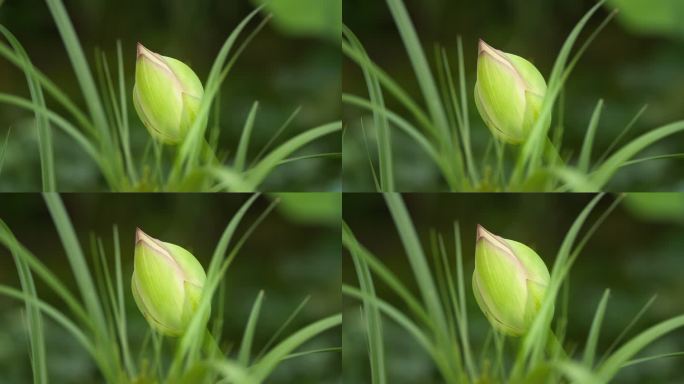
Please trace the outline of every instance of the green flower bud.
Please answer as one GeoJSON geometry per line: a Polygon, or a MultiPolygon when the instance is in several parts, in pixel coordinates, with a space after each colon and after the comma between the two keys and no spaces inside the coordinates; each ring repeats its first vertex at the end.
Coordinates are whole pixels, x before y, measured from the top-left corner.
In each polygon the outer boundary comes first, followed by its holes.
{"type": "Polygon", "coordinates": [[[182,141],[195,120],[204,91],[202,83],[190,67],[178,60],[160,55],[145,48],[142,44],[138,43],[133,99],[136,112],[151,135],[166,144],[176,144],[182,141]]]}
{"type": "Polygon", "coordinates": [[[520,336],[527,331],[539,310],[545,294],[550,278],[548,270],[543,261],[534,250],[521,243],[496,236],[478,225],[475,255],[475,269],[473,275],[473,290],[477,303],[493,327],[503,333],[513,336],[520,336]]]}
{"type": "Polygon", "coordinates": [[[533,64],[518,56],[497,50],[480,40],[477,67],[477,78],[474,95],[477,109],[485,123],[495,136],[505,142],[512,144],[517,144],[526,140],[533,126],[538,119],[542,103],[547,87],[543,77],[533,64]]]}
{"type": "Polygon", "coordinates": [[[132,280],[132,290],[135,301],[139,309],[151,326],[163,334],[170,336],[178,336],[183,333],[199,304],[206,278],[205,271],[197,259],[189,252],[183,248],[173,244],[160,241],[149,236],[137,228],[136,235],[134,270],[132,280]]]}

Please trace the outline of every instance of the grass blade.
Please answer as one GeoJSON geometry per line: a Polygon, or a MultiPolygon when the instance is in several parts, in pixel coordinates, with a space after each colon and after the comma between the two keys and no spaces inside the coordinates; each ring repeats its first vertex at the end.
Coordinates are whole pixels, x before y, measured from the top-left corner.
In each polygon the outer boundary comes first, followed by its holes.
{"type": "Polygon", "coordinates": [[[248,366],[251,353],[252,344],[261,307],[263,299],[264,292],[260,291],[253,306],[244,332],[240,349],[238,355],[238,362],[244,366],[248,366]]]}
{"type": "Polygon", "coordinates": [[[279,336],[288,326],[300,312],[308,302],[310,300],[310,296],[307,296],[295,309],[289,316],[286,320],[271,337],[266,344],[265,344],[257,355],[256,359],[259,360],[263,355],[271,346],[279,336]]]}
{"type": "Polygon", "coordinates": [[[582,361],[586,368],[590,370],[593,366],[601,327],[610,293],[610,290],[606,290],[601,298],[593,319],[585,348],[582,361]]]}
{"type": "Polygon", "coordinates": [[[451,143],[450,136],[448,129],[448,122],[436,85],[413,24],[405,7],[401,0],[387,0],[387,4],[391,12],[404,44],[415,73],[433,122],[436,125],[445,144],[451,143]]]}
{"type": "Polygon", "coordinates": [[[250,137],[253,128],[258,107],[258,102],[255,102],[250,110],[243,129],[238,146],[234,166],[236,172],[240,172],[244,169],[250,137]]]}
{"type": "Polygon", "coordinates": [[[47,368],[44,331],[42,317],[39,307],[35,304],[38,300],[35,284],[28,263],[17,253],[18,243],[7,227],[2,228],[7,231],[10,236],[8,247],[11,253],[16,265],[22,290],[28,296],[25,301],[27,320],[26,318],[28,332],[31,356],[31,363],[33,374],[33,380],[34,384],[47,384],[47,368]]]}
{"type": "Polygon", "coordinates": [[[684,121],[678,121],[655,129],[644,134],[635,139],[617,151],[596,169],[591,178],[594,185],[601,188],[607,183],[622,165],[638,153],[650,145],[669,136],[679,132],[684,131],[684,121]]]}
{"type": "MultiPolygon", "coordinates": [[[[449,330],[444,310],[438,296],[438,292],[417,234],[405,205],[400,195],[395,193],[385,193],[384,197],[393,219],[413,271],[414,275],[427,309],[428,313],[434,322],[434,336],[443,349],[455,372],[462,372],[462,362],[457,349],[450,344],[449,330]]],[[[456,379],[456,374],[450,375],[456,379]]]]}
{"type": "Polygon", "coordinates": [[[369,251],[361,245],[355,237],[351,229],[343,222],[343,245],[350,250],[353,248],[357,257],[362,258],[369,267],[394,293],[400,297],[415,316],[419,318],[423,325],[430,327],[434,326],[432,320],[420,303],[396,275],[395,275],[385,266],[369,251]]]}
{"type": "Polygon", "coordinates": [[[342,122],[333,122],[314,128],[308,130],[292,138],[279,146],[257,163],[254,168],[250,169],[247,178],[248,182],[256,187],[258,187],[275,167],[278,163],[297,150],[321,137],[334,133],[342,129],[342,122]]]}
{"type": "MultiPolygon", "coordinates": [[[[392,154],[392,148],[389,124],[386,115],[384,114],[385,106],[384,98],[379,80],[375,74],[369,70],[367,66],[361,66],[368,90],[369,98],[372,105],[376,107],[373,110],[374,125],[377,131],[377,143],[379,158],[380,184],[381,190],[390,192],[394,191],[394,176],[392,154]]],[[[356,50],[367,61],[371,61],[362,45],[355,35],[345,26],[343,30],[343,35],[349,42],[352,48],[356,50]]]]}
{"type": "Polygon", "coordinates": [[[312,338],[330,329],[342,325],[342,314],[337,314],[317,321],[299,330],[275,346],[272,350],[265,354],[263,358],[256,363],[253,368],[253,376],[256,382],[261,382],[266,379],[282,360],[286,357],[293,351],[312,338]]]}
{"type": "Polygon", "coordinates": [[[603,105],[603,100],[600,98],[592,114],[588,128],[586,132],[581,150],[578,164],[578,168],[581,172],[586,173],[589,171],[592,147],[601,112],[603,105]]]}
{"type": "Polygon", "coordinates": [[[89,315],[92,319],[97,331],[103,335],[107,333],[107,328],[101,306],[96,293],[97,291],[85,258],[74,229],[59,195],[55,193],[45,193],[43,196],[65,250],[66,255],[69,261],[73,274],[82,296],[89,315]]]}
{"type": "Polygon", "coordinates": [[[597,162],[599,164],[604,162],[604,161],[621,140],[631,129],[636,123],[646,110],[649,105],[644,105],[635,115],[622,130],[619,135],[615,137],[615,138],[608,147],[599,158],[597,162]]]}
{"type": "Polygon", "coordinates": [[[106,153],[112,150],[112,142],[102,102],[99,95],[91,72],[75,31],[64,6],[61,0],[45,0],[56,24],[65,46],[87,106],[96,128],[100,130],[100,138],[103,140],[101,149],[106,153]]]}
{"type": "Polygon", "coordinates": [[[605,382],[609,382],[630,359],[655,340],[667,334],[680,328],[684,327],[684,314],[665,321],[664,321],[649,328],[633,338],[617,350],[598,367],[598,376],[605,382]]]}
{"type": "MultiPolygon", "coordinates": [[[[373,301],[365,300],[363,301],[367,332],[371,372],[373,384],[384,384],[387,382],[384,355],[385,357],[381,313],[373,301]]],[[[359,254],[358,243],[354,240],[350,240],[349,248],[355,268],[356,274],[359,281],[359,286],[362,292],[371,297],[377,297],[370,270],[366,262],[359,254]]]]}
{"type": "MultiPolygon", "coordinates": [[[[44,115],[34,111],[38,135],[38,139],[41,167],[41,175],[43,191],[56,191],[56,180],[54,162],[54,150],[52,140],[52,134],[47,117],[44,115]]],[[[34,73],[34,68],[27,53],[17,39],[2,25],[0,25],[0,31],[6,38],[15,51],[19,59],[23,61],[23,67],[32,101],[38,106],[42,108],[47,108],[42,88],[34,73]]]]}

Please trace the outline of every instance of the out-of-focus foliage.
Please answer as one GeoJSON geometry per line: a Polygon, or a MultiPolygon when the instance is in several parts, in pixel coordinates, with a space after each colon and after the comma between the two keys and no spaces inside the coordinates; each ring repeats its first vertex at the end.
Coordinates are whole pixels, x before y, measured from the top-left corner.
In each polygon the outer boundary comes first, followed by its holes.
{"type": "MultiPolygon", "coordinates": [[[[335,224],[299,223],[277,209],[269,214],[250,236],[228,270],[225,280],[226,287],[223,347],[239,345],[252,305],[260,290],[265,293],[262,311],[257,326],[253,350],[255,355],[306,297],[311,296],[308,302],[283,335],[323,317],[339,312],[341,307],[340,213],[335,224]]],[[[135,232],[138,226],[157,238],[181,245],[193,253],[206,269],[219,238],[231,216],[249,196],[237,194],[66,194],[62,196],[86,256],[90,262],[90,234],[102,237],[105,250],[112,255],[112,225],[117,225],[120,234],[124,281],[127,288],[132,276],[135,232]]],[[[40,194],[3,194],[0,198],[0,218],[7,223],[19,240],[78,295],[76,286],[59,238],[40,194]]],[[[1,296],[0,301],[0,384],[30,383],[30,365],[23,303],[1,296]]],[[[46,319],[47,359],[51,383],[102,383],[90,358],[70,334],[53,321],[46,319]]],[[[338,352],[313,354],[303,358],[291,359],[280,366],[270,381],[274,383],[339,384],[340,370],[340,356],[338,352]]],[[[124,292],[130,344],[136,357],[148,327],[135,305],[131,291],[124,292]]],[[[19,286],[16,268],[7,250],[0,246],[0,283],[19,286]]],[[[272,201],[268,198],[259,198],[235,234],[240,237],[272,201]]],[[[303,347],[308,350],[340,344],[340,330],[330,332],[303,347]]],[[[64,305],[45,284],[37,284],[37,291],[41,298],[60,308],[64,305]]],[[[164,343],[170,347],[175,341],[168,338],[164,343]]]]}
{"type": "Polygon", "coordinates": [[[680,193],[634,193],[628,195],[625,201],[626,206],[632,211],[635,216],[638,216],[646,220],[661,221],[684,222],[684,194],[680,193]]]}
{"type": "Polygon", "coordinates": [[[338,42],[341,35],[342,23],[342,0],[252,0],[256,3],[261,4],[265,4],[265,9],[273,14],[275,24],[284,32],[295,35],[308,36],[318,36],[332,39],[338,42]]]}
{"type": "MultiPolygon", "coordinates": [[[[665,221],[636,214],[630,205],[628,196],[597,230],[577,259],[570,274],[567,342],[581,355],[597,305],[605,289],[610,288],[611,292],[599,341],[598,358],[653,295],[657,295],[657,299],[627,336],[631,337],[655,323],[684,313],[684,281],[680,278],[684,265],[684,222],[665,221]]],[[[443,235],[450,258],[454,258],[453,222],[458,220],[461,230],[470,339],[477,357],[485,340],[489,325],[476,304],[471,288],[477,223],[481,224],[503,236],[521,241],[533,248],[548,265],[552,265],[565,235],[577,215],[593,196],[582,194],[404,194],[404,199],[429,260],[433,258],[430,252],[430,231],[434,229],[443,235]]],[[[343,217],[360,242],[372,252],[413,292],[417,292],[414,275],[383,197],[377,194],[349,194],[344,197],[343,217]]],[[[383,324],[387,362],[388,382],[395,384],[413,383],[438,384],[436,369],[431,359],[406,331],[389,318],[383,324]]],[[[369,376],[368,343],[364,334],[364,323],[360,301],[344,296],[343,355],[344,382],[366,383],[369,376]]],[[[615,379],[616,383],[627,384],[683,382],[684,374],[681,358],[670,358],[628,367],[615,379]]],[[[661,339],[644,351],[643,356],[682,350],[684,346],[684,332],[680,331],[661,339]]],[[[661,195],[641,194],[634,198],[675,211],[681,209],[681,201],[661,195]]],[[[343,281],[347,284],[359,286],[351,258],[345,251],[343,255],[343,281]]],[[[376,277],[375,286],[378,296],[394,305],[404,303],[376,277]]],[[[596,211],[603,212],[614,198],[606,195],[596,211]]],[[[512,354],[517,345],[512,338],[505,343],[512,354]]],[[[591,215],[589,222],[594,223],[597,216],[591,215]]],[[[410,313],[401,305],[398,310],[410,313]]]]}
{"type": "Polygon", "coordinates": [[[273,195],[281,201],[278,206],[282,215],[295,222],[306,224],[326,224],[335,226],[339,226],[341,216],[342,202],[342,196],[338,193],[321,193],[312,192],[308,193],[282,193],[273,195]]]}
{"type": "Polygon", "coordinates": [[[681,22],[684,18],[684,2],[677,0],[609,0],[608,3],[619,10],[619,19],[626,27],[638,33],[668,36],[684,38],[684,23],[681,22]]]}

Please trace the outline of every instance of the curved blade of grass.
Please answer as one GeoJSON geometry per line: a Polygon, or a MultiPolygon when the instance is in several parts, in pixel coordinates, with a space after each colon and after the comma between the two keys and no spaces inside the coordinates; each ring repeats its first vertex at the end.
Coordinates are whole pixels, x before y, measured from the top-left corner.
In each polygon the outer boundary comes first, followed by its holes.
{"type": "MultiPolygon", "coordinates": [[[[376,192],[381,191],[381,187],[375,169],[374,163],[372,158],[368,141],[364,124],[363,116],[360,121],[361,125],[362,135],[364,143],[364,148],[365,148],[371,174],[373,180],[373,184],[376,192]]],[[[344,147],[344,142],[343,143],[343,149],[344,147]]],[[[343,139],[344,140],[344,136],[343,139]]]]}
{"type": "Polygon", "coordinates": [[[385,301],[375,296],[371,296],[353,287],[343,284],[342,289],[342,294],[361,300],[367,300],[374,303],[380,310],[408,333],[425,351],[433,360],[440,371],[446,379],[454,377],[450,367],[450,363],[441,350],[436,346],[428,335],[405,314],[385,301]]]}
{"type": "Polygon", "coordinates": [[[32,270],[52,291],[66,303],[68,307],[85,326],[90,330],[93,328],[92,319],[88,317],[83,307],[60,280],[34,255],[16,240],[6,223],[0,220],[0,242],[10,249],[29,266],[32,270]]]}
{"type": "Polygon", "coordinates": [[[528,174],[533,173],[538,165],[537,162],[542,158],[545,139],[547,134],[547,130],[544,123],[549,120],[554,106],[555,101],[562,88],[565,79],[564,72],[572,48],[578,38],[580,33],[593,15],[605,2],[605,0],[601,0],[590,9],[575,26],[565,41],[557,57],[548,80],[548,89],[543,102],[537,121],[533,127],[529,138],[524,144],[517,160],[516,165],[511,181],[515,185],[519,183],[524,169],[528,163],[532,163],[527,171],[528,174]]]}
{"type": "Polygon", "coordinates": [[[597,104],[593,112],[585,135],[578,162],[578,168],[580,172],[587,173],[589,170],[592,148],[596,131],[599,121],[604,100],[600,99],[597,104]]]}
{"type": "MultiPolygon", "coordinates": [[[[96,138],[98,133],[95,129],[93,124],[88,118],[74,103],[71,99],[48,78],[37,68],[33,66],[32,70],[34,76],[44,90],[56,100],[60,104],[77,120],[79,124],[96,138]]],[[[26,71],[26,63],[14,52],[3,43],[0,42],[0,55],[4,57],[13,64],[24,71],[26,71]]]]}
{"type": "Polygon", "coordinates": [[[571,250],[578,236],[580,231],[588,217],[603,196],[601,194],[594,197],[580,213],[568,231],[562,243],[552,269],[550,282],[538,313],[531,325],[527,334],[523,337],[520,349],[513,367],[511,377],[522,377],[525,370],[525,363],[529,360],[529,366],[535,366],[541,360],[543,352],[547,345],[548,335],[553,315],[553,308],[558,292],[570,266],[569,260],[571,250]]]}
{"type": "Polygon", "coordinates": [[[22,291],[34,300],[25,300],[26,312],[27,318],[26,318],[31,356],[31,362],[34,384],[47,384],[47,364],[46,359],[44,331],[42,317],[39,307],[34,304],[38,299],[36,289],[29,265],[18,253],[18,243],[8,228],[4,228],[8,233],[10,237],[10,243],[8,247],[16,265],[22,291]]]}
{"type": "Polygon", "coordinates": [[[305,351],[294,353],[292,353],[288,355],[283,358],[283,361],[291,359],[305,356],[315,354],[333,352],[342,352],[342,348],[340,347],[330,347],[328,348],[322,348],[305,351]]]}
{"type": "Polygon", "coordinates": [[[632,160],[624,162],[621,166],[621,168],[627,166],[634,165],[646,162],[657,160],[671,159],[676,158],[684,158],[684,153],[674,153],[672,154],[660,155],[654,156],[650,156],[642,158],[632,160]]]}
{"type": "Polygon", "coordinates": [[[568,359],[567,361],[559,361],[553,363],[554,367],[570,380],[571,383],[580,384],[601,384],[603,383],[592,371],[581,365],[568,359]]]}
{"type": "MultiPolygon", "coordinates": [[[[52,133],[50,129],[48,120],[44,115],[34,112],[38,134],[38,139],[41,167],[41,175],[43,191],[56,191],[56,181],[54,163],[54,150],[52,142],[52,133]]],[[[6,29],[3,25],[0,25],[0,31],[10,43],[17,55],[23,62],[23,68],[27,82],[32,101],[38,106],[47,109],[42,89],[34,74],[33,66],[27,53],[23,47],[10,31],[6,29]]]]}
{"type": "Polygon", "coordinates": [[[135,365],[133,363],[131,354],[128,342],[126,313],[123,278],[122,271],[121,252],[118,228],[114,224],[112,231],[113,235],[114,253],[115,269],[116,303],[118,310],[119,317],[116,324],[118,329],[121,351],[126,368],[130,376],[133,377],[136,375],[135,365]]]}
{"type": "MultiPolygon", "coordinates": [[[[477,377],[477,369],[473,357],[473,352],[471,348],[468,327],[468,320],[465,290],[465,281],[463,267],[462,244],[461,242],[460,227],[458,222],[454,222],[454,244],[455,250],[456,278],[456,293],[453,297],[458,297],[454,304],[454,310],[456,314],[456,318],[459,329],[460,341],[462,346],[464,358],[470,379],[473,380],[477,377]]],[[[449,285],[453,285],[453,278],[450,273],[451,269],[449,267],[447,275],[449,279],[449,285]]]]}
{"type": "Polygon", "coordinates": [[[205,90],[195,120],[189,130],[189,133],[179,149],[178,156],[176,161],[177,165],[186,163],[189,168],[196,163],[200,154],[208,116],[211,108],[213,99],[219,90],[222,79],[221,73],[230,52],[237,39],[247,25],[259,12],[263,6],[260,6],[248,14],[229,35],[220,50],[212,66],[205,84],[205,90]]]}
{"type": "Polygon", "coordinates": [[[436,150],[428,139],[410,123],[394,112],[387,109],[381,111],[377,109],[377,107],[367,100],[351,94],[342,94],[342,102],[364,108],[375,112],[384,113],[389,120],[398,128],[405,132],[409,136],[417,142],[417,143],[438,166],[441,161],[439,156],[436,150]]]}
{"type": "Polygon", "coordinates": [[[465,155],[474,185],[479,178],[479,177],[472,154],[470,135],[470,127],[468,101],[466,94],[466,88],[467,84],[465,78],[465,70],[463,48],[461,36],[457,36],[457,51],[458,61],[459,83],[461,107],[462,124],[460,128],[465,155]]]}
{"type": "Polygon", "coordinates": [[[598,376],[605,382],[610,381],[631,358],[637,354],[644,348],[657,339],[667,334],[680,328],[684,327],[684,315],[680,315],[652,326],[627,342],[623,346],[617,350],[600,365],[597,370],[598,376]]]}
{"type": "Polygon", "coordinates": [[[285,130],[291,123],[301,110],[301,107],[297,107],[289,117],[285,121],[276,131],[273,135],[271,135],[268,141],[261,149],[255,158],[253,159],[248,168],[252,168],[262,157],[268,150],[275,141],[285,130]]]}
{"type": "Polygon", "coordinates": [[[455,372],[463,372],[461,356],[458,349],[454,347],[451,340],[444,310],[438,296],[438,291],[417,234],[407,209],[400,195],[395,193],[385,193],[383,195],[393,219],[411,266],[429,315],[434,320],[434,336],[445,352],[455,372]]]}
{"type": "Polygon", "coordinates": [[[315,159],[328,158],[342,158],[342,152],[331,152],[329,153],[321,153],[308,155],[296,156],[290,157],[280,161],[278,164],[278,166],[298,161],[305,160],[315,159]]]}
{"type": "Polygon", "coordinates": [[[604,353],[599,362],[599,365],[605,360],[620,343],[622,340],[636,324],[651,306],[655,301],[658,295],[653,295],[636,314],[618,336],[611,344],[608,348],[604,353]]]}
{"type": "Polygon", "coordinates": [[[228,167],[211,167],[206,170],[220,185],[222,189],[235,192],[250,192],[256,190],[256,186],[252,184],[243,177],[243,174],[239,173],[228,167]]]}
{"type": "Polygon", "coordinates": [[[667,137],[679,132],[684,131],[684,121],[678,121],[655,129],[640,136],[624,146],[617,151],[598,167],[592,175],[591,179],[594,184],[599,187],[603,187],[612,177],[622,165],[642,150],[654,143],[667,137]]]}
{"type": "Polygon", "coordinates": [[[103,173],[103,175],[107,180],[110,186],[115,185],[114,181],[114,177],[109,167],[99,151],[95,149],[91,143],[79,130],[66,120],[49,109],[43,108],[27,100],[10,94],[0,93],[0,103],[4,103],[17,106],[26,109],[35,111],[45,116],[57,126],[74,139],[80,146],[96,163],[103,173]]]}
{"type": "Polygon", "coordinates": [[[310,296],[307,296],[296,308],[280,326],[267,342],[262,348],[257,355],[256,360],[259,360],[263,355],[271,346],[280,335],[288,326],[300,312],[308,302],[310,300],[310,296]]]}
{"type": "Polygon", "coordinates": [[[631,360],[627,362],[623,365],[623,368],[634,365],[655,360],[659,360],[664,358],[679,357],[684,356],[684,352],[674,352],[672,353],[667,353],[655,355],[637,359],[631,360]]]}
{"type": "Polygon", "coordinates": [[[256,187],[260,185],[269,174],[277,165],[281,161],[300,148],[322,137],[341,130],[342,126],[342,122],[333,122],[314,128],[308,130],[292,138],[279,146],[267,155],[252,168],[248,172],[247,181],[256,187]]]}
{"type": "Polygon", "coordinates": [[[585,347],[582,362],[587,369],[591,369],[593,366],[601,327],[610,293],[610,290],[606,289],[599,303],[593,319],[585,347]]]}
{"type": "Polygon", "coordinates": [[[248,369],[239,364],[228,359],[223,360],[219,360],[208,363],[209,365],[229,383],[258,384],[258,382],[249,377],[248,369]]]}
{"type": "Polygon", "coordinates": [[[88,314],[92,319],[97,331],[103,335],[107,333],[107,327],[101,305],[96,293],[97,292],[88,266],[74,229],[64,206],[59,195],[55,193],[44,193],[43,197],[47,206],[63,245],[66,255],[85,304],[88,314]]]}
{"type": "Polygon", "coordinates": [[[0,285],[0,294],[30,303],[41,310],[45,314],[66,329],[84,348],[90,355],[94,357],[97,362],[98,359],[98,352],[94,345],[82,330],[66,316],[57,309],[34,296],[5,285],[0,285]]]}
{"type": "Polygon", "coordinates": [[[125,83],[124,69],[122,48],[121,41],[117,39],[117,62],[119,86],[119,101],[121,112],[121,124],[119,132],[125,160],[129,177],[133,183],[137,183],[138,177],[131,153],[128,115],[127,94],[125,83]]]}
{"type": "MultiPolygon", "coordinates": [[[[375,108],[373,113],[374,125],[377,131],[377,142],[379,158],[379,169],[381,190],[390,192],[394,191],[394,182],[391,139],[389,125],[386,115],[382,112],[385,108],[384,96],[378,78],[365,66],[361,66],[367,87],[370,101],[375,108]],[[374,112],[376,108],[379,112],[374,112]]],[[[348,41],[353,49],[360,53],[366,60],[370,60],[365,50],[360,42],[350,29],[345,26],[343,28],[343,35],[348,41]]]]}
{"type": "Polygon", "coordinates": [[[238,354],[238,362],[244,366],[248,366],[251,353],[252,344],[263,299],[264,292],[260,291],[253,305],[243,336],[240,348],[238,354]]]}
{"type": "MultiPolygon", "coordinates": [[[[190,322],[185,333],[179,340],[169,372],[170,377],[175,377],[180,372],[183,361],[189,355],[196,354],[201,345],[206,326],[211,308],[211,302],[214,290],[218,287],[219,282],[223,274],[227,268],[227,263],[225,263],[227,250],[235,231],[247,212],[259,195],[255,194],[248,199],[233,216],[227,225],[214,251],[207,273],[207,280],[205,284],[205,290],[202,298],[193,317],[190,322]]],[[[245,236],[249,235],[250,231],[248,231],[245,236]]]]}
{"type": "Polygon", "coordinates": [[[430,316],[435,322],[436,327],[444,336],[448,334],[443,309],[438,299],[437,289],[417,234],[411,220],[408,212],[400,195],[395,193],[387,193],[383,195],[392,216],[414,274],[417,283],[420,289],[423,300],[430,316]]]}
{"type": "MultiPolygon", "coordinates": [[[[382,321],[379,310],[373,302],[364,299],[364,312],[366,323],[368,342],[372,382],[374,384],[383,384],[387,382],[384,355],[384,338],[383,334],[382,321]]],[[[351,254],[359,284],[362,292],[372,297],[376,297],[376,292],[370,270],[368,265],[362,257],[358,255],[359,251],[359,244],[352,238],[348,247],[351,254]]]]}
{"type": "Polygon", "coordinates": [[[434,325],[430,317],[417,299],[413,295],[397,276],[393,273],[356,239],[351,229],[343,222],[343,230],[342,239],[344,247],[348,249],[354,247],[356,251],[356,256],[362,258],[370,268],[391,290],[403,300],[406,305],[421,322],[427,327],[433,327],[434,325]]]}
{"type": "Polygon", "coordinates": [[[564,184],[563,186],[558,189],[561,191],[565,191],[569,190],[575,192],[597,192],[601,189],[594,185],[587,174],[573,168],[567,167],[559,167],[557,168],[550,168],[549,173],[559,178],[564,184]]]}
{"type": "Polygon", "coordinates": [[[252,107],[249,112],[244,126],[237,149],[234,165],[236,172],[242,172],[244,168],[249,144],[250,137],[254,124],[258,107],[258,102],[254,102],[252,107]]]}
{"type": "Polygon", "coordinates": [[[374,75],[387,92],[394,96],[394,98],[410,112],[419,124],[434,138],[438,138],[438,134],[435,127],[428,117],[422,109],[401,86],[372,61],[353,48],[347,41],[343,40],[342,49],[344,54],[366,70],[374,75]]]}
{"type": "Polygon", "coordinates": [[[317,321],[299,330],[278,344],[252,367],[252,376],[258,382],[265,380],[286,356],[306,342],[324,332],[342,324],[342,314],[337,314],[317,321]]]}
{"type": "Polygon", "coordinates": [[[619,135],[615,137],[615,138],[608,147],[602,154],[597,162],[597,164],[603,163],[605,159],[609,156],[611,152],[617,145],[620,141],[631,129],[636,123],[646,110],[649,105],[644,105],[635,115],[622,130],[619,135]]]}
{"type": "Polygon", "coordinates": [[[71,62],[78,82],[83,94],[88,109],[93,120],[95,128],[99,130],[102,142],[101,150],[110,155],[112,148],[112,138],[108,130],[108,126],[102,102],[99,95],[91,72],[75,31],[64,6],[61,0],[45,0],[59,31],[71,62]]]}
{"type": "Polygon", "coordinates": [[[431,71],[413,24],[405,7],[401,0],[386,0],[387,3],[405,47],[413,68],[431,117],[445,145],[450,145],[451,141],[447,118],[431,71]]]}

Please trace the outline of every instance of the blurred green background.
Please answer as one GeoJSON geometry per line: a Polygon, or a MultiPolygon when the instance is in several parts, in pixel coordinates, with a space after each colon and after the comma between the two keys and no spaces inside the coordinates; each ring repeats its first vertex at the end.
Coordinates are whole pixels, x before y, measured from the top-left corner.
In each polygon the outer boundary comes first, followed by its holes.
{"type": "MultiPolygon", "coordinates": [[[[684,266],[684,194],[630,194],[599,228],[577,260],[570,274],[568,341],[579,350],[583,348],[596,307],[605,289],[610,288],[611,292],[599,342],[598,357],[604,352],[647,301],[656,294],[655,302],[627,336],[631,337],[655,323],[684,313],[684,281],[681,277],[684,266]]],[[[536,250],[550,268],[568,228],[593,196],[581,194],[405,194],[404,198],[428,258],[432,259],[428,249],[430,229],[435,229],[444,235],[450,257],[453,257],[453,222],[458,220],[461,226],[466,284],[466,297],[472,345],[478,355],[489,326],[474,300],[470,282],[472,276],[476,225],[481,224],[497,235],[524,243],[536,250]]],[[[347,194],[343,202],[343,218],[361,242],[387,265],[412,292],[418,292],[413,275],[393,222],[381,194],[347,194]]],[[[383,322],[387,360],[388,383],[440,383],[437,372],[428,355],[403,329],[389,319],[383,322]]],[[[344,382],[355,383],[369,383],[369,367],[364,327],[359,301],[344,296],[343,355],[344,382]]],[[[613,381],[617,383],[678,383],[684,381],[684,366],[680,357],[640,364],[626,369],[613,381]]],[[[643,356],[684,350],[684,331],[680,330],[661,339],[643,352],[643,356]]],[[[358,286],[351,257],[343,251],[343,282],[358,286]]],[[[396,296],[376,278],[376,289],[380,297],[406,311],[396,296]]],[[[589,219],[588,225],[592,224],[613,200],[614,196],[605,196],[589,219]]]]}
{"type": "MultiPolygon", "coordinates": [[[[282,0],[266,6],[263,15],[272,11],[274,17],[249,45],[231,71],[222,88],[221,146],[234,155],[241,131],[252,103],[256,100],[260,103],[252,138],[248,161],[259,151],[296,108],[301,107],[301,112],[277,143],[306,129],[340,119],[341,59],[339,38],[341,26],[341,0],[282,0]]],[[[261,1],[175,0],[75,0],[64,2],[92,68],[96,47],[105,51],[110,61],[110,68],[115,68],[116,40],[122,40],[127,89],[132,93],[136,42],[141,42],[154,51],[179,59],[192,67],[202,81],[206,80],[213,60],[230,32],[261,1]]],[[[34,64],[80,105],[84,105],[69,59],[47,7],[42,0],[9,0],[0,6],[0,20],[24,45],[34,64]]],[[[40,190],[39,158],[32,112],[0,104],[0,136],[4,142],[7,130],[11,129],[9,147],[0,179],[0,191],[40,190]]],[[[325,158],[293,162],[284,166],[274,173],[261,190],[339,190],[340,158],[325,158]]],[[[91,191],[104,188],[104,183],[90,160],[61,131],[56,138],[56,160],[60,191],[82,190],[91,191]]],[[[29,97],[24,74],[5,60],[0,60],[0,92],[29,97]]],[[[129,109],[134,153],[142,154],[148,135],[134,111],[130,96],[129,109]]],[[[340,152],[340,136],[334,134],[306,147],[301,154],[340,152]]],[[[254,22],[247,27],[245,36],[258,25],[254,22]]],[[[62,113],[49,99],[47,105],[62,113]]]]}
{"type": "MultiPolygon", "coordinates": [[[[306,297],[310,296],[309,303],[282,335],[288,335],[316,320],[340,312],[341,306],[340,218],[341,214],[340,194],[309,194],[311,202],[328,214],[311,215],[300,197],[305,195],[283,194],[279,206],[257,227],[226,273],[225,321],[223,345],[239,345],[250,310],[260,290],[265,290],[265,298],[257,327],[254,351],[258,351],[306,297]]],[[[133,267],[134,230],[137,226],[158,239],[180,245],[191,251],[206,268],[218,240],[231,217],[249,196],[240,194],[67,194],[63,199],[86,255],[90,257],[89,239],[90,233],[102,237],[108,256],[112,255],[112,225],[117,224],[120,233],[125,281],[129,281],[133,267]]],[[[37,194],[4,194],[0,199],[0,218],[8,224],[17,238],[76,293],[76,286],[60,241],[41,196],[37,194]]],[[[30,383],[31,374],[22,303],[0,296],[0,383],[30,383]]],[[[92,361],[72,336],[51,320],[46,320],[48,374],[53,383],[102,383],[92,361]]],[[[341,383],[340,353],[333,351],[285,361],[275,372],[269,383],[341,383]]],[[[148,327],[127,289],[126,310],[133,353],[137,353],[148,327]]],[[[19,287],[16,268],[8,251],[0,246],[0,283],[19,287]]],[[[274,196],[259,198],[243,220],[235,236],[240,236],[264,211],[274,196]]],[[[340,345],[340,329],[336,328],[307,343],[302,350],[336,346],[340,345]]],[[[63,310],[65,305],[43,284],[37,283],[39,297],[63,310]]]]}
{"type": "MultiPolygon", "coordinates": [[[[610,0],[588,24],[578,43],[578,47],[614,7],[620,8],[620,14],[593,42],[569,78],[565,95],[565,142],[577,157],[593,109],[600,98],[606,100],[595,142],[595,161],[643,105],[648,104],[648,109],[626,138],[630,139],[653,128],[684,118],[684,14],[684,2],[677,0],[610,0]]],[[[490,136],[475,108],[472,96],[475,81],[477,42],[480,37],[496,48],[522,56],[533,62],[546,78],[565,39],[577,22],[597,2],[593,0],[484,0],[404,0],[433,69],[434,44],[444,45],[456,72],[456,43],[458,34],[463,37],[469,110],[474,151],[481,155],[490,136]]],[[[371,57],[416,99],[423,100],[405,50],[385,1],[345,0],[344,21],[360,39],[371,57]]],[[[406,191],[433,191],[446,189],[437,169],[411,139],[394,130],[394,151],[397,185],[406,191]]],[[[617,191],[662,191],[684,190],[684,170],[681,159],[654,161],[629,167],[619,172],[606,189],[617,191]]],[[[370,116],[364,111],[345,105],[342,117],[349,129],[344,138],[343,176],[345,190],[374,191],[360,124],[361,116],[370,116]]],[[[343,62],[343,91],[367,97],[367,90],[358,66],[346,57],[343,62]]],[[[679,134],[652,147],[637,157],[684,152],[684,135],[679,134]]],[[[406,115],[393,99],[387,98],[389,108],[406,115]]],[[[371,151],[375,151],[372,129],[367,129],[371,151]]]]}

